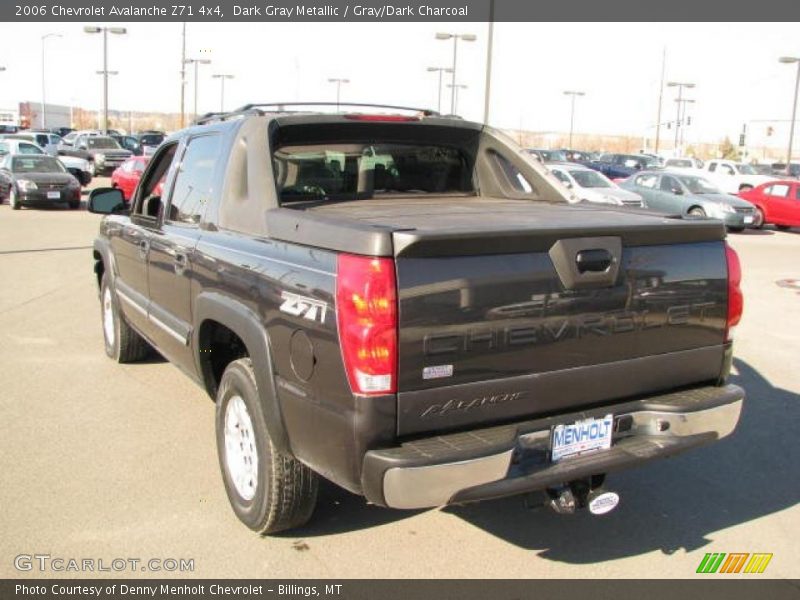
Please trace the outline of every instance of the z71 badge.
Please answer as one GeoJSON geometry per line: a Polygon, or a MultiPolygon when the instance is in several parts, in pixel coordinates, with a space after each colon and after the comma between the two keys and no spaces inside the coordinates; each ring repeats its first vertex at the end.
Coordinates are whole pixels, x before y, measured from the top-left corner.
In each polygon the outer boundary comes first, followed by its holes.
{"type": "Polygon", "coordinates": [[[301,316],[305,319],[324,323],[327,312],[327,303],[317,300],[284,291],[281,295],[284,301],[280,307],[280,311],[293,316],[301,316]]]}

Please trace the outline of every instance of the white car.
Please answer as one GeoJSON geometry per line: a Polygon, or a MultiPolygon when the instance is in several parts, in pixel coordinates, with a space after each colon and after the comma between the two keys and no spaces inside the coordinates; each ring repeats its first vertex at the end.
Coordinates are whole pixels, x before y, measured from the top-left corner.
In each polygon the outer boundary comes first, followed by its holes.
{"type": "Polygon", "coordinates": [[[704,164],[702,160],[692,157],[685,157],[681,158],[670,158],[665,161],[663,167],[668,169],[691,172],[691,173],[699,175],[702,171],[704,164]]]}
{"type": "MultiPolygon", "coordinates": [[[[40,146],[27,139],[25,134],[11,134],[13,135],[3,136],[0,140],[0,156],[7,154],[54,154],[47,152],[40,146]]],[[[66,156],[56,156],[68,172],[74,176],[82,185],[88,185],[92,178],[93,169],[89,162],[81,158],[66,156]]]]}
{"type": "Polygon", "coordinates": [[[724,192],[730,194],[737,194],[741,191],[754,188],[764,183],[774,181],[775,177],[760,175],[749,165],[723,159],[714,159],[706,162],[703,172],[704,176],[724,192]]]}
{"type": "Polygon", "coordinates": [[[579,200],[587,202],[639,208],[646,208],[645,202],[639,194],[623,189],[599,172],[579,164],[562,163],[546,165],[556,178],[572,191],[579,200]]]}

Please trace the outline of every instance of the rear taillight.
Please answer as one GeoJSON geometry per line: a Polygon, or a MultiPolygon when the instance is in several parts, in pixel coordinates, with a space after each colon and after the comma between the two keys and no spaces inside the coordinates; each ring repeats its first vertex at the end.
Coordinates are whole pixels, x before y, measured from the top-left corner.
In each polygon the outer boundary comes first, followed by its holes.
{"type": "Polygon", "coordinates": [[[352,391],[357,394],[368,395],[395,393],[397,373],[397,308],[395,271],[392,259],[341,254],[338,258],[336,299],[337,305],[337,321],[345,368],[352,391]]]}
{"type": "Polygon", "coordinates": [[[726,244],[726,256],[728,276],[728,303],[725,336],[726,341],[732,340],[735,327],[739,322],[741,318],[743,310],[743,295],[740,287],[741,281],[741,267],[739,258],[737,254],[731,247],[726,244]]]}

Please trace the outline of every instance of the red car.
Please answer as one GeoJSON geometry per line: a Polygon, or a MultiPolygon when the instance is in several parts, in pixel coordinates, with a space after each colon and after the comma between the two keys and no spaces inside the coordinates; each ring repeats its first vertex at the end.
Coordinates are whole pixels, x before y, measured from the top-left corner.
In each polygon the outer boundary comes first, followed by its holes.
{"type": "Polygon", "coordinates": [[[113,172],[111,176],[112,187],[116,187],[121,190],[126,201],[130,200],[149,161],[149,157],[139,156],[134,156],[125,161],[117,168],[113,172]]]}
{"type": "Polygon", "coordinates": [[[753,226],[759,228],[766,224],[774,224],[780,229],[788,229],[795,226],[800,226],[800,182],[791,180],[777,180],[762,184],[754,188],[739,192],[739,196],[755,205],[756,209],[753,226]]]}

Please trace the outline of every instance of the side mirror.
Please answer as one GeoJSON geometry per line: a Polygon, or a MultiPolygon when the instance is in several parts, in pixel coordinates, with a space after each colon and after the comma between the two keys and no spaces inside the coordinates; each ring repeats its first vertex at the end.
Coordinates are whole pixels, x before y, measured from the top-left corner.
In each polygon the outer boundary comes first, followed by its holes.
{"type": "Polygon", "coordinates": [[[573,187],[573,186],[572,182],[568,181],[567,181],[563,183],[568,189],[572,189],[573,187]]]}
{"type": "Polygon", "coordinates": [[[112,214],[122,212],[127,208],[124,199],[122,191],[116,188],[97,188],[91,191],[88,204],[88,211],[97,214],[112,214]]]}
{"type": "Polygon", "coordinates": [[[683,195],[683,193],[682,189],[678,188],[673,188],[672,191],[673,194],[678,195],[683,195]]]}

